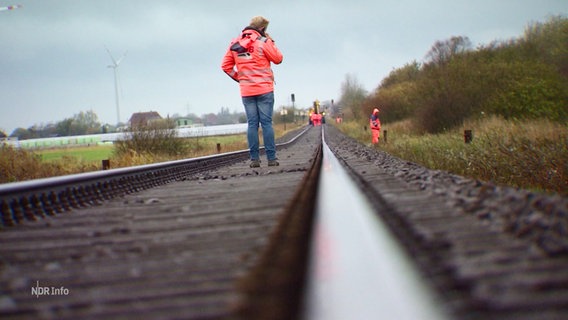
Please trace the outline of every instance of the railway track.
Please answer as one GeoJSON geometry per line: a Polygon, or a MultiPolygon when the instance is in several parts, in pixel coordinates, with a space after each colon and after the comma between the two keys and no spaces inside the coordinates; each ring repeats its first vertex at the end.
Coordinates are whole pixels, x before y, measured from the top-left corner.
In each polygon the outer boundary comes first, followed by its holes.
{"type": "Polygon", "coordinates": [[[0,317],[5,318],[75,319],[80,318],[296,319],[328,319],[348,315],[355,318],[409,316],[418,311],[421,319],[558,319],[568,316],[568,260],[565,248],[568,202],[565,197],[541,195],[501,188],[421,168],[357,144],[330,126],[324,126],[324,139],[319,127],[311,128],[290,143],[278,145],[280,167],[248,168],[246,151],[217,156],[0,186],[0,205],[2,224],[0,231],[0,317]],[[322,217],[337,210],[343,219],[338,230],[348,229],[347,224],[362,218],[370,236],[357,231],[349,237],[352,247],[335,246],[338,240],[322,217]],[[335,156],[346,169],[350,178],[361,189],[341,188],[348,183],[326,179],[330,159],[335,156]],[[394,296],[403,297],[403,310],[388,309],[394,302],[372,310],[373,301],[394,296]],[[333,279],[341,279],[355,294],[321,296],[318,292],[335,293],[333,279]],[[344,261],[369,267],[341,275],[344,261]],[[402,279],[389,276],[372,280],[381,268],[393,269],[402,279]],[[371,247],[357,257],[344,257],[342,253],[359,251],[367,238],[371,247]],[[377,229],[387,229],[397,240],[377,240],[377,229]],[[377,252],[399,249],[393,256],[377,256],[377,252]],[[371,246],[379,242],[392,242],[394,247],[371,246]],[[383,267],[380,260],[404,262],[383,267]],[[417,269],[416,277],[400,271],[417,269]],[[347,191],[366,197],[349,198],[347,191]],[[373,213],[356,219],[367,208],[373,213]]]}

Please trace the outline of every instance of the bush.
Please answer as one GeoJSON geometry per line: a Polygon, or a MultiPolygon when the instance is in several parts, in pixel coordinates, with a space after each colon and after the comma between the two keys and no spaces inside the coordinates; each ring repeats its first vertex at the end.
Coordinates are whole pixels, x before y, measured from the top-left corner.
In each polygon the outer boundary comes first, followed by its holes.
{"type": "Polygon", "coordinates": [[[131,127],[129,132],[126,133],[124,139],[116,142],[115,151],[117,156],[134,154],[141,155],[147,154],[155,156],[163,155],[172,156],[182,155],[187,153],[188,147],[183,139],[178,138],[175,128],[175,122],[170,119],[161,121],[157,121],[146,124],[131,127]]]}
{"type": "Polygon", "coordinates": [[[565,58],[568,51],[568,20],[564,17],[552,17],[545,23],[534,24],[528,27],[523,37],[505,42],[494,42],[471,51],[466,37],[453,37],[448,40],[436,42],[428,55],[429,59],[425,65],[419,65],[415,62],[393,71],[365,101],[362,108],[368,114],[374,105],[382,106],[381,120],[385,123],[402,120],[407,117],[412,118],[420,130],[430,133],[441,133],[460,126],[466,120],[478,117],[481,113],[497,115],[510,119],[539,119],[543,118],[563,123],[568,122],[568,109],[565,104],[568,99],[568,63],[565,58]]]}
{"type": "Polygon", "coordinates": [[[401,83],[394,84],[386,88],[381,90],[369,98],[365,103],[369,116],[374,107],[378,107],[381,111],[380,117],[382,122],[393,122],[402,120],[410,117],[414,114],[417,104],[416,91],[416,83],[408,81],[401,83]]]}
{"type": "Polygon", "coordinates": [[[17,149],[3,144],[0,148],[0,183],[6,183],[57,176],[90,171],[98,170],[99,168],[96,163],[80,161],[72,157],[65,156],[61,160],[49,162],[44,162],[41,156],[31,151],[21,149],[17,149]]]}
{"type": "Polygon", "coordinates": [[[0,149],[0,183],[14,182],[19,180],[23,177],[29,176],[32,173],[37,173],[41,165],[41,158],[33,153],[29,152],[6,145],[2,145],[0,149]]]}
{"type": "Polygon", "coordinates": [[[493,95],[487,102],[486,110],[493,114],[499,115],[509,119],[531,119],[546,118],[554,121],[563,122],[568,121],[568,110],[566,107],[566,101],[568,101],[568,81],[562,79],[553,67],[536,61],[530,62],[509,62],[506,66],[502,66],[504,75],[501,79],[500,85],[495,87],[493,95]]]}

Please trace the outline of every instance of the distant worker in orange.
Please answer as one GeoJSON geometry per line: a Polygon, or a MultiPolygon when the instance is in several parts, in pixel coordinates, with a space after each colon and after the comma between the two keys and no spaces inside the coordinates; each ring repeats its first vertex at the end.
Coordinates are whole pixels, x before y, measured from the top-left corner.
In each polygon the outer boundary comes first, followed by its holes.
{"type": "Polygon", "coordinates": [[[322,120],[322,115],[317,112],[317,111],[312,114],[311,118],[313,126],[321,126],[322,120]]]}
{"type": "Polygon", "coordinates": [[[380,120],[378,116],[379,112],[379,108],[374,108],[373,112],[370,117],[370,126],[372,133],[372,144],[376,144],[379,142],[380,136],[381,125],[380,120]]]}

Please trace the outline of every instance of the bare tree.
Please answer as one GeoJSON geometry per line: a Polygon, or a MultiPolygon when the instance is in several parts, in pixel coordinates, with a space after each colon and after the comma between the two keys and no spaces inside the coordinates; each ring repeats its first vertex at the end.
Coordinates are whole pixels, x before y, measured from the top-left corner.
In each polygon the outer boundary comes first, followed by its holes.
{"type": "Polygon", "coordinates": [[[341,95],[339,103],[342,109],[347,115],[351,114],[354,119],[357,120],[362,119],[365,115],[363,108],[363,103],[367,96],[367,92],[362,86],[354,75],[346,74],[345,79],[341,87],[341,95]]]}
{"type": "Polygon", "coordinates": [[[71,118],[67,118],[59,122],[55,125],[57,133],[62,136],[78,135],[91,134],[100,132],[101,128],[101,124],[98,119],[98,117],[94,111],[90,110],[85,112],[81,111],[80,113],[76,114],[71,118]]]}
{"type": "Polygon", "coordinates": [[[426,56],[426,60],[436,65],[441,65],[449,61],[453,57],[458,54],[463,53],[471,49],[472,44],[468,37],[458,36],[454,36],[449,39],[442,41],[436,41],[426,56]]]}

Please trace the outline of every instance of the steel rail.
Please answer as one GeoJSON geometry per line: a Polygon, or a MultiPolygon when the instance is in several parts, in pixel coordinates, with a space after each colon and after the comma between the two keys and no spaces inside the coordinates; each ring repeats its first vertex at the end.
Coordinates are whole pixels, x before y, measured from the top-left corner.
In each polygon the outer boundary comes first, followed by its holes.
{"type": "MultiPolygon", "coordinates": [[[[238,281],[237,286],[240,297],[236,310],[236,319],[261,320],[269,319],[273,320],[296,319],[302,304],[301,299],[305,281],[309,241],[312,230],[314,211],[314,201],[316,197],[322,160],[320,135],[317,139],[313,153],[313,157],[294,194],[282,210],[275,228],[271,233],[267,243],[263,248],[254,266],[238,281]]],[[[311,130],[319,130],[317,127],[311,130]]]]}
{"type": "MultiPolygon", "coordinates": [[[[22,222],[26,220],[33,221],[47,216],[51,216],[77,208],[95,205],[105,200],[144,190],[185,178],[193,173],[212,169],[247,159],[249,150],[242,150],[222,154],[167,162],[93,172],[4,184],[0,184],[0,227],[11,226],[22,222]]],[[[290,146],[310,128],[306,127],[297,135],[287,142],[276,144],[280,148],[290,146]]]]}
{"type": "Polygon", "coordinates": [[[420,280],[415,266],[373,210],[370,204],[326,144],[324,138],[322,129],[323,161],[317,197],[313,236],[310,251],[310,257],[304,301],[303,319],[444,319],[448,316],[436,306],[433,292],[420,280]]]}

